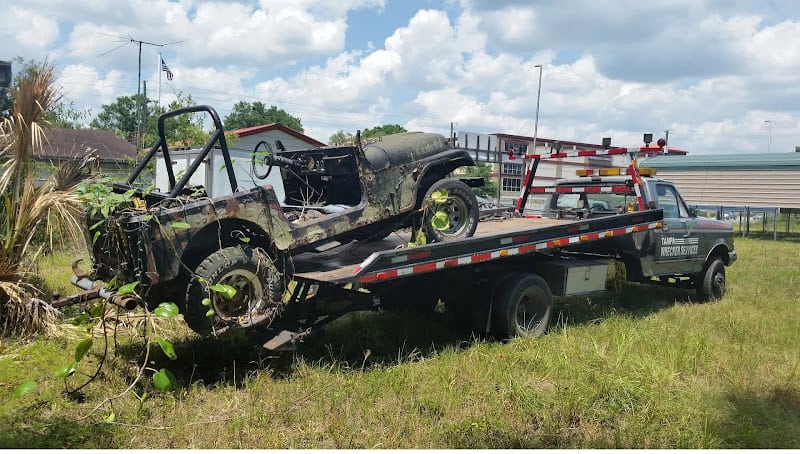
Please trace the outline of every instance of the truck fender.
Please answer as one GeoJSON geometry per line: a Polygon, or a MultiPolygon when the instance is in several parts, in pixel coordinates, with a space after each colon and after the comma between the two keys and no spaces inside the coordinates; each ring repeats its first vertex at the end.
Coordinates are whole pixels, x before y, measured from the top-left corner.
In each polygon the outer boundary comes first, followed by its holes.
{"type": "Polygon", "coordinates": [[[722,239],[717,239],[707,255],[703,264],[710,263],[715,257],[721,259],[726,266],[730,265],[729,245],[722,239]]]}

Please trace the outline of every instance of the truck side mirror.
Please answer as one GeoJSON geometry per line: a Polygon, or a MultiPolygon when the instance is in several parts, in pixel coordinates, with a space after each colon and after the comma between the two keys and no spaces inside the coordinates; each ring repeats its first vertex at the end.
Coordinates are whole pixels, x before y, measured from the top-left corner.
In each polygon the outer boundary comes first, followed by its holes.
{"type": "Polygon", "coordinates": [[[697,217],[698,213],[697,212],[697,207],[695,206],[691,206],[689,207],[688,208],[688,213],[690,217],[697,217]]]}

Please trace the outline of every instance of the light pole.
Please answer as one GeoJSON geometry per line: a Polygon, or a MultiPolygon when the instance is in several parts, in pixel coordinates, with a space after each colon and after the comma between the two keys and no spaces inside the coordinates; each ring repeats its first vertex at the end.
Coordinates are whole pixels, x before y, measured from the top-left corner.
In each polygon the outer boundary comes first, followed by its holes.
{"type": "MultiPolygon", "coordinates": [[[[537,93],[537,101],[536,105],[535,118],[533,142],[533,150],[532,154],[536,154],[538,131],[538,125],[541,91],[541,87],[543,67],[540,63],[533,67],[539,68],[539,73],[537,93]]],[[[528,180],[528,172],[532,170],[533,166],[534,160],[530,160],[525,166],[525,172],[524,174],[522,195],[520,199],[520,204],[518,207],[519,213],[523,213],[527,202],[527,196],[529,189],[530,182],[528,180]]]]}
{"type": "Polygon", "coordinates": [[[539,68],[539,74],[537,94],[537,99],[535,116],[535,120],[533,142],[533,154],[536,154],[537,141],[538,131],[539,107],[540,107],[541,83],[542,79],[542,64],[538,64],[533,67],[539,68]]]}
{"type": "Polygon", "coordinates": [[[771,155],[771,122],[770,120],[766,120],[763,122],[767,123],[768,127],[768,151],[771,155]]]}

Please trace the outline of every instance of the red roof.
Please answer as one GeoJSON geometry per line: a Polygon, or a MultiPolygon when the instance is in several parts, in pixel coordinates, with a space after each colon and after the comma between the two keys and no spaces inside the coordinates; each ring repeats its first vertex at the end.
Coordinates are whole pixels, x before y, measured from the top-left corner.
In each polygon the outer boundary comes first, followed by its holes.
{"type": "Polygon", "coordinates": [[[273,130],[277,130],[281,131],[307,143],[319,147],[324,147],[326,144],[284,125],[276,123],[269,124],[239,129],[234,131],[238,137],[243,137],[273,130]]]}

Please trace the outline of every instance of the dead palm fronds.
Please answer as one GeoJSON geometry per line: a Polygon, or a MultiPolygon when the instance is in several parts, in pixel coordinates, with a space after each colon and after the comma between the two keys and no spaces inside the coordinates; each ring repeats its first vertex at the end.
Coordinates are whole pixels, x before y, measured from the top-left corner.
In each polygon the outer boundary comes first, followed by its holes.
{"type": "MultiPolygon", "coordinates": [[[[2,202],[0,209],[0,325],[1,334],[22,334],[32,332],[46,332],[53,324],[56,312],[48,309],[46,303],[33,297],[39,291],[30,284],[31,268],[25,264],[35,260],[36,252],[30,249],[37,228],[50,220],[74,238],[80,238],[78,200],[74,190],[83,171],[69,166],[58,170],[39,186],[33,159],[35,151],[41,148],[44,138],[43,127],[44,115],[58,98],[53,86],[54,67],[46,63],[28,69],[17,81],[12,91],[14,102],[10,116],[0,122],[0,195],[2,202]]],[[[88,158],[83,164],[89,164],[88,158]]]]}

